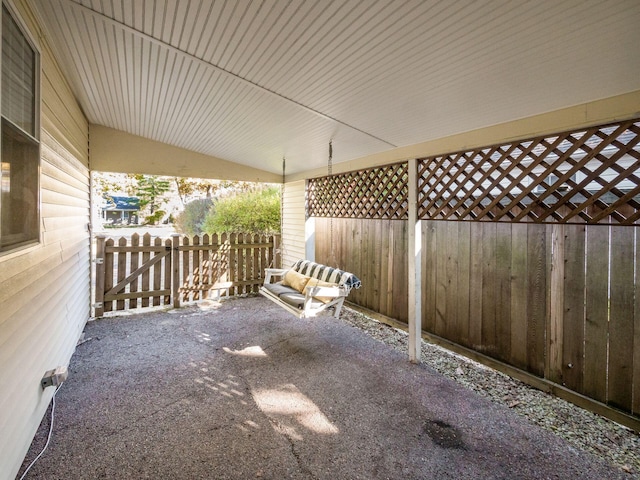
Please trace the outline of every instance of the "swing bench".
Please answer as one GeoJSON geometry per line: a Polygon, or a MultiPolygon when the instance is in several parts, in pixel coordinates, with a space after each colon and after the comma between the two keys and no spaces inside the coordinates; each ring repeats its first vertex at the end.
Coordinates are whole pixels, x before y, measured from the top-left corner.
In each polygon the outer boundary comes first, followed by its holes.
{"type": "Polygon", "coordinates": [[[281,269],[269,268],[265,269],[265,282],[258,292],[262,295],[299,318],[306,318],[313,317],[330,307],[334,307],[334,317],[338,319],[345,299],[352,288],[357,288],[361,287],[361,282],[354,274],[306,260],[299,260],[289,269],[281,269]]]}

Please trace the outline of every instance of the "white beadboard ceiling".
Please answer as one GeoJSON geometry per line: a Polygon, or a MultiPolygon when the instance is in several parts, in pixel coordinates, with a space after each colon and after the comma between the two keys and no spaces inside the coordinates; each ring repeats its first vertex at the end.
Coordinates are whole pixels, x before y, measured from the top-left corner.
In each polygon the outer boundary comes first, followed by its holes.
{"type": "Polygon", "coordinates": [[[284,155],[289,174],[326,166],[329,140],[333,141],[335,163],[640,89],[640,1],[546,0],[263,0],[31,0],[73,89],[90,122],[275,173],[280,172],[284,155]]]}

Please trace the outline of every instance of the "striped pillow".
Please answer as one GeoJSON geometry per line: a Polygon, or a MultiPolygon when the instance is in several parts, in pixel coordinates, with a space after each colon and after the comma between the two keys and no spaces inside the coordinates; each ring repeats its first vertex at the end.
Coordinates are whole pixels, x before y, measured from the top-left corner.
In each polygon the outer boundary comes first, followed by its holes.
{"type": "Polygon", "coordinates": [[[351,288],[360,288],[361,282],[354,274],[306,260],[298,260],[292,267],[292,269],[309,277],[315,278],[323,281],[337,284],[345,287],[349,292],[351,288]]]}

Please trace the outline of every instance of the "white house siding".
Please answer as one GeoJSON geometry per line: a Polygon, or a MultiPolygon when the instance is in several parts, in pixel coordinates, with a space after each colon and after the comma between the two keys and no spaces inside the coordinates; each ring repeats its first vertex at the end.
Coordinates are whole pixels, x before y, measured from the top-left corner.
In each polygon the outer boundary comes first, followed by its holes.
{"type": "Polygon", "coordinates": [[[0,255],[0,405],[0,479],[14,479],[39,424],[46,412],[54,391],[52,387],[42,390],[40,380],[46,371],[61,365],[67,365],[90,312],[90,278],[89,201],[88,125],[54,59],[45,39],[38,34],[37,23],[27,2],[12,2],[31,36],[37,43],[41,56],[41,164],[40,183],[41,205],[41,241],[39,245],[0,255]]]}
{"type": "Polygon", "coordinates": [[[305,180],[293,182],[284,184],[283,205],[282,240],[283,259],[282,266],[288,266],[292,264],[297,260],[305,258],[305,180]]]}

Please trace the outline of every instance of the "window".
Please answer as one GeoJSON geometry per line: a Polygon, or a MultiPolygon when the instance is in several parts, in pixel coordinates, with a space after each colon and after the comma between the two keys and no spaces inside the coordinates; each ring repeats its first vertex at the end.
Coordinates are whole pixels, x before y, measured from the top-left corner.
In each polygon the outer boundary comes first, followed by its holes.
{"type": "Polygon", "coordinates": [[[39,237],[39,157],[37,91],[38,79],[38,54],[5,5],[2,5],[2,46],[1,69],[1,146],[0,169],[0,252],[38,241],[39,237]]]}

